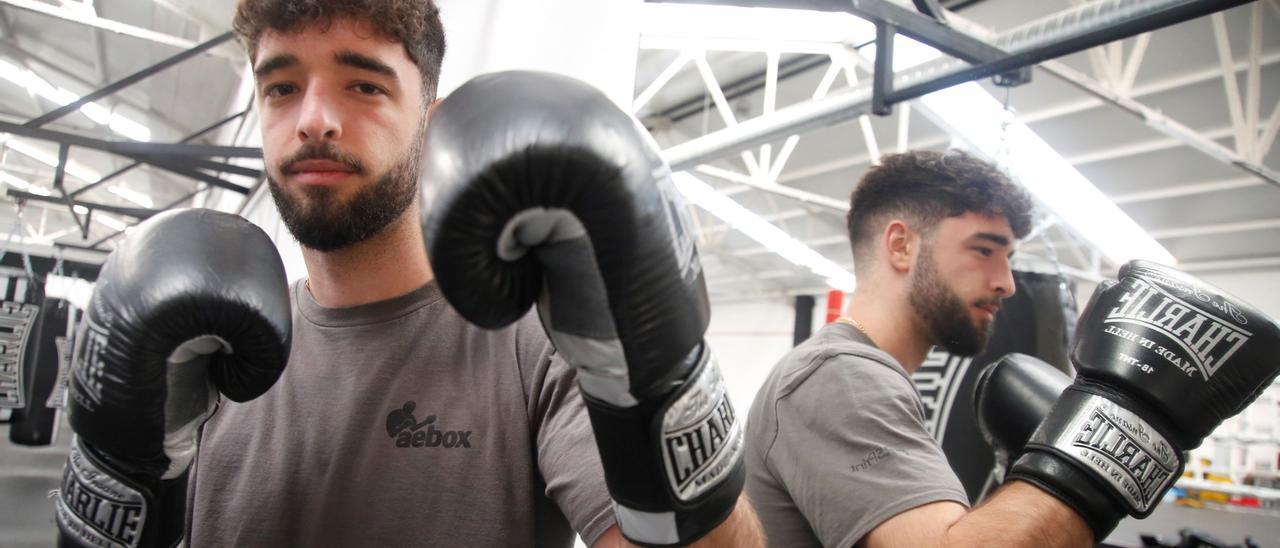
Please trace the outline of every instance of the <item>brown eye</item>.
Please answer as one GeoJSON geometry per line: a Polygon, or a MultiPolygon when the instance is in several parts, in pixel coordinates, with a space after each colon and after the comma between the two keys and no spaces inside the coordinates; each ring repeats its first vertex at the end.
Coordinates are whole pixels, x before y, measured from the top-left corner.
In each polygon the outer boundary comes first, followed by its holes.
{"type": "Polygon", "coordinates": [[[381,88],[375,85],[366,83],[355,84],[354,89],[358,92],[365,95],[374,95],[383,94],[384,92],[381,88]]]}
{"type": "Polygon", "coordinates": [[[291,84],[274,84],[267,87],[265,94],[266,96],[274,98],[282,97],[296,92],[297,88],[291,84]]]}

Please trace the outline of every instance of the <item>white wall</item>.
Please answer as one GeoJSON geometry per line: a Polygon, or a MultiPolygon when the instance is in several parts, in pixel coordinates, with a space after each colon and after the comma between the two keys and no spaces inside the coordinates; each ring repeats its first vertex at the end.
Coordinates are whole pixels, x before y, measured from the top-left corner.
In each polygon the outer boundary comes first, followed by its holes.
{"type": "Polygon", "coordinates": [[[447,94],[473,76],[489,72],[516,69],[550,71],[575,77],[597,86],[620,105],[628,108],[632,101],[635,64],[639,33],[637,14],[640,0],[437,0],[448,40],[447,51],[440,83],[441,96],[447,94]]]}
{"type": "MultiPolygon", "coordinates": [[[[1194,454],[1197,459],[1201,457],[1212,459],[1208,470],[1231,477],[1236,482],[1242,481],[1247,474],[1277,474],[1277,462],[1280,457],[1280,384],[1273,384],[1253,404],[1238,415],[1226,421],[1194,454]]],[[[1237,297],[1275,320],[1280,320],[1280,271],[1241,271],[1237,272],[1212,272],[1194,273],[1197,277],[1237,297]]]]}
{"type": "MultiPolygon", "coordinates": [[[[779,298],[762,300],[711,303],[711,321],[706,334],[708,344],[717,358],[728,385],[731,399],[743,418],[760,386],[776,362],[792,348],[795,318],[794,297],[779,298]]],[[[814,306],[812,332],[824,325],[826,306],[825,296],[818,295],[814,306]]]]}
{"type": "Polygon", "coordinates": [[[1211,272],[1195,273],[1197,277],[1230,293],[1268,315],[1274,320],[1280,321],[1280,271],[1271,270],[1257,271],[1225,272],[1215,273],[1211,272]]]}
{"type": "MultiPolygon", "coordinates": [[[[440,92],[441,97],[476,75],[499,70],[523,69],[555,72],[572,76],[596,86],[620,104],[629,107],[633,90],[638,34],[636,11],[641,0],[541,0],[534,2],[519,0],[437,0],[446,34],[447,49],[441,75],[440,92]]],[[[236,211],[263,228],[280,249],[290,282],[306,275],[299,245],[282,223],[264,185],[242,208],[240,196],[215,191],[205,206],[225,211],[236,211]]],[[[246,146],[261,146],[256,114],[249,118],[248,130],[238,144],[246,146]]]]}

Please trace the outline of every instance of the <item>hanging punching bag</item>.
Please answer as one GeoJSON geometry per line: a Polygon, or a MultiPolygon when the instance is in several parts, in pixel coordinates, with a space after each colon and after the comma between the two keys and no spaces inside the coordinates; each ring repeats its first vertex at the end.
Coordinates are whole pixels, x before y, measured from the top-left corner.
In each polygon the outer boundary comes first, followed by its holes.
{"type": "Polygon", "coordinates": [[[9,434],[10,441],[16,444],[30,446],[42,446],[51,444],[56,439],[59,413],[60,409],[50,404],[50,398],[57,383],[59,372],[65,360],[67,321],[69,305],[63,299],[45,298],[29,335],[24,355],[24,375],[26,382],[27,403],[21,411],[16,413],[11,423],[9,434]]]}
{"type": "Polygon", "coordinates": [[[32,400],[31,390],[34,377],[34,366],[28,362],[34,357],[27,355],[33,328],[40,309],[39,303],[43,298],[43,288],[32,280],[26,271],[0,266],[0,407],[8,410],[10,422],[19,420],[32,400]]]}

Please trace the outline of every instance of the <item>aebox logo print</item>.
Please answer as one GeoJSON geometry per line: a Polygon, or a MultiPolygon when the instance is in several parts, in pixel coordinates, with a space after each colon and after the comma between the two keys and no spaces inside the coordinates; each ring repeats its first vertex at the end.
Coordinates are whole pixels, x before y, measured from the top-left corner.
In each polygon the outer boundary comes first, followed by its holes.
{"type": "Polygon", "coordinates": [[[437,429],[434,423],[437,419],[436,415],[429,415],[419,422],[413,417],[416,403],[411,400],[404,403],[402,408],[393,410],[387,417],[386,426],[388,435],[395,440],[395,446],[399,448],[443,447],[447,449],[471,447],[469,437],[473,431],[449,430],[437,429]]]}

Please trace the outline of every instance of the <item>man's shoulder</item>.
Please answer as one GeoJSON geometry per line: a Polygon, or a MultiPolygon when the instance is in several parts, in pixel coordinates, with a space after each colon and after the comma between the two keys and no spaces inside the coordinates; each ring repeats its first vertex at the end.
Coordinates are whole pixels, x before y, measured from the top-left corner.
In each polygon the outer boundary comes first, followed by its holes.
{"type": "Polygon", "coordinates": [[[793,349],[778,362],[771,374],[776,380],[776,398],[784,398],[804,386],[814,383],[822,384],[836,378],[859,380],[906,378],[901,366],[887,353],[871,345],[856,340],[840,330],[840,326],[826,326],[807,340],[793,349]]]}

